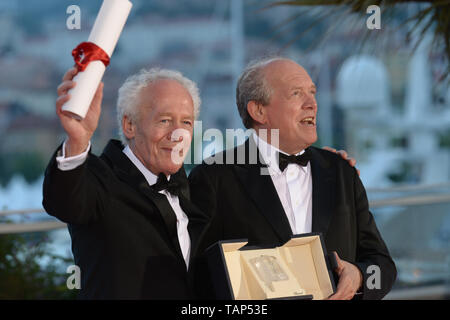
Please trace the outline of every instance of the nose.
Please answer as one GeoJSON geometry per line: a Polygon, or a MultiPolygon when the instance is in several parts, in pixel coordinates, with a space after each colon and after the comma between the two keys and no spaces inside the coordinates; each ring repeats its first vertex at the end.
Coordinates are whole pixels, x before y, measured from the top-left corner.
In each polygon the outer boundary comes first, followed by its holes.
{"type": "Polygon", "coordinates": [[[166,138],[173,143],[177,144],[181,142],[189,144],[193,133],[183,127],[183,125],[179,124],[181,125],[173,125],[173,126],[169,131],[168,136],[167,134],[166,138]]]}
{"type": "Polygon", "coordinates": [[[302,107],[302,108],[307,109],[317,109],[317,103],[313,94],[309,94],[306,99],[302,107]]]}
{"type": "Polygon", "coordinates": [[[181,130],[177,130],[182,128],[180,128],[174,128],[170,130],[166,136],[167,140],[174,142],[179,142],[183,141],[183,135],[178,132],[181,130]]]}

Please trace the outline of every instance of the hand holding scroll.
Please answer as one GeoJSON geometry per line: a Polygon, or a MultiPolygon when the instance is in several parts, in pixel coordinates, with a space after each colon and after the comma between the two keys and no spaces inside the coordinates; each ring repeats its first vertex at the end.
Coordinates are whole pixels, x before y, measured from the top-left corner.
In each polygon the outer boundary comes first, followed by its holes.
{"type": "Polygon", "coordinates": [[[66,157],[77,155],[85,151],[91,138],[97,127],[101,111],[101,105],[103,94],[103,82],[100,82],[85,118],[80,120],[73,117],[68,113],[61,110],[62,106],[72,98],[68,92],[71,88],[75,87],[76,83],[72,80],[79,71],[75,68],[71,68],[64,74],[62,83],[58,86],[57,91],[58,97],[56,101],[56,112],[68,137],[65,151],[66,157]]]}

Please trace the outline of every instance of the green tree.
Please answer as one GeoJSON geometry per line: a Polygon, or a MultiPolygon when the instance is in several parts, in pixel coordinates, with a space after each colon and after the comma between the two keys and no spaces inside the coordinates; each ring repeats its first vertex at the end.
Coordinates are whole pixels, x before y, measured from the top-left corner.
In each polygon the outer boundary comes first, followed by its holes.
{"type": "Polygon", "coordinates": [[[45,167],[46,163],[42,156],[39,152],[35,151],[31,151],[29,152],[19,152],[11,153],[0,155],[0,185],[6,186],[9,182],[13,175],[17,174],[23,176],[27,183],[31,183],[35,181],[43,174],[45,167]]]}
{"type": "MultiPolygon", "coordinates": [[[[67,290],[66,283],[67,275],[64,267],[73,263],[72,259],[55,255],[49,252],[47,233],[42,233],[16,234],[4,234],[0,235],[0,300],[5,299],[74,299],[76,296],[76,290],[67,290]]],[[[7,223],[3,219],[0,223],[7,223]]]]}

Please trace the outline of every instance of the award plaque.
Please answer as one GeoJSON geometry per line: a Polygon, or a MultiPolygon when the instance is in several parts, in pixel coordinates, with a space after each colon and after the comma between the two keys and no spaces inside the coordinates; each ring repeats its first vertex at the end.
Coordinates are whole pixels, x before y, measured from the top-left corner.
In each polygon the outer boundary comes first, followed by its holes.
{"type": "Polygon", "coordinates": [[[296,236],[282,246],[270,248],[246,247],[247,242],[240,240],[221,241],[208,248],[206,253],[209,269],[217,298],[222,299],[250,300],[257,299],[325,299],[336,291],[332,270],[335,266],[334,255],[328,256],[320,233],[311,233],[296,236]]]}
{"type": "Polygon", "coordinates": [[[247,273],[247,286],[254,285],[258,285],[263,293],[265,298],[276,298],[286,296],[300,296],[305,295],[305,291],[300,285],[295,277],[291,272],[289,268],[286,264],[281,255],[278,248],[273,249],[253,250],[241,251],[242,263],[247,273]],[[250,279],[253,279],[254,283],[253,285],[250,279]]]}
{"type": "Polygon", "coordinates": [[[258,276],[266,285],[272,292],[275,291],[272,282],[275,281],[284,281],[289,279],[289,278],[285,271],[282,269],[277,260],[277,257],[263,254],[257,257],[250,259],[250,262],[255,271],[257,272],[258,276]]]}

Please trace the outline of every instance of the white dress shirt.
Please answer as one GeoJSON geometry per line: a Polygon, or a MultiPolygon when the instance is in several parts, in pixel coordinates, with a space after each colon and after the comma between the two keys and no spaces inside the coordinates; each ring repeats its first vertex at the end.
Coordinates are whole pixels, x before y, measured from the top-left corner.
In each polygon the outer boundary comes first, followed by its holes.
{"type": "MultiPolygon", "coordinates": [[[[264,161],[268,166],[268,170],[291,227],[293,234],[311,233],[312,229],[312,180],[310,163],[305,167],[295,164],[290,163],[283,172],[279,169],[277,153],[280,152],[286,154],[286,153],[271,145],[262,139],[255,133],[253,133],[253,138],[264,161]]],[[[303,150],[296,155],[304,154],[303,150]]]]}
{"type": "MultiPolygon", "coordinates": [[[[160,193],[165,195],[177,218],[177,231],[180,247],[187,267],[189,264],[190,249],[191,243],[187,227],[189,222],[188,218],[180,206],[178,197],[169,193],[167,190],[161,190],[160,193]]],[[[61,153],[56,158],[59,170],[65,171],[74,169],[84,163],[87,157],[91,145],[90,141],[87,149],[82,154],[66,158],[65,155],[65,142],[64,142],[61,153]]],[[[126,146],[123,151],[123,152],[133,163],[144,176],[150,186],[157,182],[157,176],[145,167],[128,146],[126,146]]],[[[166,178],[170,181],[170,176],[166,178]]]]}

